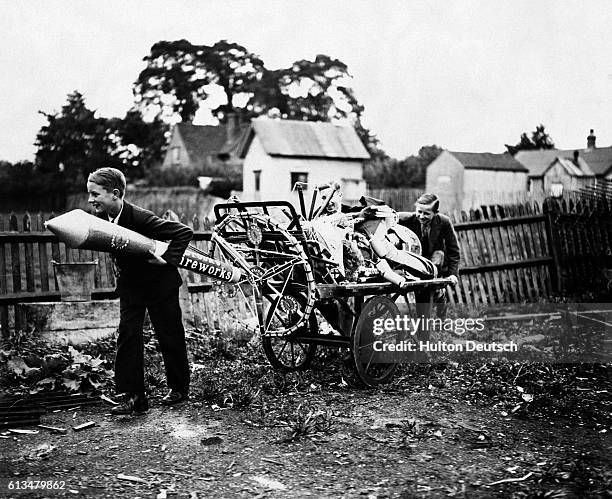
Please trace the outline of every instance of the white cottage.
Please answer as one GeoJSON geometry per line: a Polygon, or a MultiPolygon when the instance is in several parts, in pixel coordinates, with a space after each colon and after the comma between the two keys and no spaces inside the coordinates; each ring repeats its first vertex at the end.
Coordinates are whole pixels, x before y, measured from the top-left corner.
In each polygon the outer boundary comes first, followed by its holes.
{"type": "MultiPolygon", "coordinates": [[[[310,187],[332,181],[340,181],[345,203],[353,203],[365,194],[366,186],[363,176],[363,162],[371,157],[353,128],[329,123],[271,119],[262,117],[253,120],[241,147],[239,154],[243,161],[243,192],[241,197],[243,201],[280,200],[289,200],[297,206],[297,196],[293,189],[296,182],[307,182],[310,187]]],[[[308,199],[311,192],[306,192],[308,199]]]]}

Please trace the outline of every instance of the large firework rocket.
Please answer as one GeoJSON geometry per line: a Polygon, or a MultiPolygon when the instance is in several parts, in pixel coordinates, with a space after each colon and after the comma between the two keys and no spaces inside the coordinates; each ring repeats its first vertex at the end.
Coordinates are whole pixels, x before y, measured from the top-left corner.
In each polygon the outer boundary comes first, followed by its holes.
{"type": "MultiPolygon", "coordinates": [[[[148,255],[162,255],[166,250],[168,243],[151,239],[139,233],[89,214],[82,210],[76,209],[52,219],[45,223],[46,227],[68,246],[72,248],[127,254],[146,257],[148,255]]],[[[218,261],[207,256],[199,249],[190,244],[185,251],[177,266],[218,280],[233,283],[238,282],[241,277],[241,270],[226,263],[218,261]]]]}

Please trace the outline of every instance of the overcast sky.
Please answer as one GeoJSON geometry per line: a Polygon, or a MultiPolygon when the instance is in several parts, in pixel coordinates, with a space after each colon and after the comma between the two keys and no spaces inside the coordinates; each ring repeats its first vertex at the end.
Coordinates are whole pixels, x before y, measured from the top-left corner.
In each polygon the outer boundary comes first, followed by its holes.
{"type": "Polygon", "coordinates": [[[357,97],[365,107],[364,124],[377,134],[388,154],[400,158],[416,153],[422,145],[435,144],[454,151],[503,152],[505,143],[516,143],[521,133],[543,123],[559,148],[584,148],[589,129],[594,127],[598,146],[612,146],[612,1],[483,0],[425,1],[401,0],[313,0],[87,1],[29,1],[0,0],[1,66],[0,160],[33,159],[35,135],[45,121],[36,111],[54,112],[62,108],[68,93],[76,89],[85,95],[87,105],[104,117],[123,116],[132,103],[131,85],[144,66],[142,60],[156,41],[186,39],[195,44],[211,44],[221,39],[237,42],[259,55],[270,69],[285,67],[297,59],[312,59],[320,52],[347,63],[357,97]]]}

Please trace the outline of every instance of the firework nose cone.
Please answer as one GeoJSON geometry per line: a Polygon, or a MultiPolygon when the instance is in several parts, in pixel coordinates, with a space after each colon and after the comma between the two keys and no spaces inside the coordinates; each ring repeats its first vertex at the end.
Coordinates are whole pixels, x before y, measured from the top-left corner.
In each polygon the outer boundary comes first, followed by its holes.
{"type": "Polygon", "coordinates": [[[90,228],[92,224],[90,219],[95,218],[82,210],[77,209],[66,213],[50,220],[45,223],[46,228],[52,232],[64,243],[71,247],[77,248],[83,244],[87,240],[90,228]]]}

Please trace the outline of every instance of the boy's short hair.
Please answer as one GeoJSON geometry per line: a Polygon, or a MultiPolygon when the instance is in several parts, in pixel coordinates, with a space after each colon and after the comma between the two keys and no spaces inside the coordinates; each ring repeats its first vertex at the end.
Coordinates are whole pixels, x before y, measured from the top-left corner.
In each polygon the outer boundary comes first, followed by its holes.
{"type": "Polygon", "coordinates": [[[125,196],[126,186],[126,180],[123,172],[115,168],[108,167],[104,167],[96,170],[89,175],[88,180],[103,187],[108,191],[111,192],[115,189],[119,190],[120,196],[121,197],[125,196]]]}
{"type": "Polygon", "coordinates": [[[439,200],[437,196],[435,194],[431,193],[423,193],[417,200],[415,204],[429,205],[433,204],[433,212],[437,212],[439,208],[439,200]]]}

